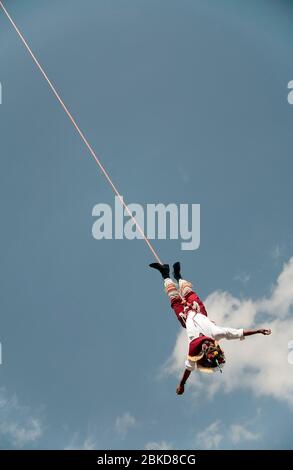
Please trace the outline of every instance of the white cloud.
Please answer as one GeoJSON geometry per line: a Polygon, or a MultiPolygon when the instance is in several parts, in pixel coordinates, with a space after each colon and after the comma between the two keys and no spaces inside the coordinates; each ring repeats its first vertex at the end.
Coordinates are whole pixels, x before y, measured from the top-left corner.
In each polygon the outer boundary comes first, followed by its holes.
{"type": "Polygon", "coordinates": [[[31,409],[20,404],[16,395],[15,395],[8,399],[5,389],[1,387],[0,392],[0,434],[7,444],[6,447],[10,446],[17,448],[21,448],[34,443],[43,435],[43,428],[40,419],[32,415],[31,409]]]}
{"type": "Polygon", "coordinates": [[[167,441],[163,441],[159,442],[150,442],[145,445],[145,449],[148,450],[172,450],[173,448],[171,444],[166,442],[167,441]]]}
{"type": "Polygon", "coordinates": [[[121,416],[117,417],[115,424],[115,428],[117,432],[121,437],[121,438],[125,438],[127,434],[131,428],[135,427],[136,423],[136,419],[131,414],[126,412],[121,416]]]}
{"type": "Polygon", "coordinates": [[[285,266],[284,266],[283,270],[279,276],[276,285],[273,290],[270,298],[262,300],[259,304],[259,311],[266,311],[272,315],[277,318],[284,318],[292,316],[293,298],[293,256],[285,266]]]}
{"type": "Polygon", "coordinates": [[[278,243],[271,252],[271,256],[274,261],[280,261],[280,260],[282,257],[284,249],[278,243]]]}
{"type": "Polygon", "coordinates": [[[244,441],[255,441],[260,439],[262,434],[254,432],[250,430],[246,427],[242,425],[238,424],[232,424],[230,427],[230,437],[231,441],[235,444],[237,444],[244,441]]]}
{"type": "Polygon", "coordinates": [[[247,284],[250,281],[251,277],[248,273],[244,272],[240,272],[234,276],[234,280],[239,282],[243,284],[247,284]]]}
{"type": "Polygon", "coordinates": [[[249,429],[249,424],[233,424],[227,427],[223,425],[222,421],[219,420],[214,422],[202,431],[198,432],[195,439],[195,444],[198,448],[211,450],[212,449],[218,449],[223,441],[225,441],[225,445],[227,448],[231,442],[234,445],[238,444],[242,444],[248,441],[254,441],[258,440],[262,437],[260,433],[256,433],[249,429]]]}
{"type": "Polygon", "coordinates": [[[223,437],[221,429],[221,421],[215,421],[205,429],[204,430],[197,433],[196,438],[196,444],[199,448],[211,450],[209,449],[217,449],[223,439],[223,437]]]}
{"type": "MultiPolygon", "coordinates": [[[[68,444],[64,447],[64,450],[93,450],[97,449],[101,447],[96,438],[96,432],[89,430],[83,436],[79,433],[74,433],[71,439],[68,444]]],[[[132,416],[129,412],[125,412],[125,413],[117,417],[115,423],[115,430],[121,439],[124,439],[127,435],[129,431],[137,425],[137,422],[134,416],[132,416]]],[[[111,433],[113,433],[113,429],[111,429],[111,433]]]]}
{"type": "MultiPolygon", "coordinates": [[[[207,388],[207,393],[211,396],[218,390],[229,392],[239,389],[247,389],[257,396],[269,396],[286,402],[293,407],[293,368],[288,362],[288,342],[293,339],[293,256],[284,267],[268,297],[254,300],[250,299],[239,299],[226,292],[215,291],[206,298],[206,304],[209,316],[220,325],[249,328],[254,327],[271,327],[272,335],[267,337],[260,335],[246,338],[245,341],[223,341],[222,345],[226,352],[227,362],[223,374],[216,374],[206,377],[199,373],[194,373],[191,382],[193,389],[198,392],[203,388],[207,388]]],[[[180,331],[170,359],[163,368],[164,372],[178,375],[182,370],[187,349],[187,342],[185,330],[180,331]]]]}
{"type": "Polygon", "coordinates": [[[97,443],[93,436],[87,436],[82,442],[78,442],[79,438],[78,434],[75,434],[72,439],[69,445],[64,448],[64,450],[93,450],[97,449],[97,443]]]}

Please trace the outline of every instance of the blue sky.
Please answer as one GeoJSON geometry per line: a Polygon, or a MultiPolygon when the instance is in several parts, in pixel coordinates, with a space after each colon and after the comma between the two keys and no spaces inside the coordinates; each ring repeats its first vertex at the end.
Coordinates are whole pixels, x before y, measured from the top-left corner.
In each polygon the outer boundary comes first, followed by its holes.
{"type": "MultiPolygon", "coordinates": [[[[251,358],[252,347],[262,358],[279,351],[283,366],[269,368],[265,390],[257,391],[245,373],[245,382],[227,387],[234,371],[232,356],[239,354],[238,343],[231,345],[231,367],[227,364],[222,386],[197,376],[182,398],[175,395],[178,372],[164,373],[168,359],[177,357],[174,348],[180,328],[171,313],[158,275],[146,268],[152,257],[143,241],[95,241],[91,235],[93,206],[100,202],[114,205],[112,193],[3,14],[0,14],[0,79],[3,89],[3,102],[0,106],[1,191],[0,338],[3,350],[3,363],[0,367],[0,447],[130,449],[149,447],[205,448],[211,444],[215,448],[292,448],[292,403],[288,397],[293,387],[293,368],[286,363],[288,341],[293,339],[291,273],[292,244],[292,142],[293,108],[287,102],[287,83],[293,79],[292,48],[292,3],[288,1],[146,0],[61,0],[6,0],[5,4],[113,178],[127,202],[148,203],[201,203],[201,247],[195,252],[180,251],[180,241],[155,241],[155,246],[164,262],[182,261],[184,275],[192,280],[203,298],[208,298],[217,320],[217,309],[211,295],[226,291],[243,305],[243,324],[248,322],[247,298],[257,311],[258,302],[268,298],[276,310],[267,307],[261,312],[267,323],[276,322],[281,302],[275,283],[281,272],[280,290],[287,303],[283,313],[282,332],[265,343],[252,338],[240,348],[251,358]]],[[[233,310],[226,296],[224,304],[233,320],[233,310]]]]}

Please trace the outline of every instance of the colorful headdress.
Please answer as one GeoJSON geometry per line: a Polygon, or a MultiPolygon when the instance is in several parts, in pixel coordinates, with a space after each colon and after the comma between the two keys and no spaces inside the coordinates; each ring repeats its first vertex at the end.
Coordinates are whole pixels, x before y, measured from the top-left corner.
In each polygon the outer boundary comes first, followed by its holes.
{"type": "Polygon", "coordinates": [[[218,370],[222,373],[222,369],[225,362],[225,356],[224,352],[219,345],[219,343],[215,341],[216,342],[203,342],[202,348],[200,354],[196,356],[188,356],[189,360],[197,363],[197,369],[202,372],[207,373],[212,373],[218,370]]]}

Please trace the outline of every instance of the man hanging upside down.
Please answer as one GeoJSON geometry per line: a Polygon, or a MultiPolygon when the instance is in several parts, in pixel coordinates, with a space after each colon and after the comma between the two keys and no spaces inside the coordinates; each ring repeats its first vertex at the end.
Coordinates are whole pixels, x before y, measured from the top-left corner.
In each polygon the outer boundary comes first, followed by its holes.
{"type": "Polygon", "coordinates": [[[179,285],[179,291],[176,284],[170,277],[170,269],[168,264],[151,263],[149,266],[159,271],[164,279],[165,290],[171,302],[171,305],[181,325],[186,328],[189,344],[189,349],[187,359],[185,363],[185,370],[176,391],[179,396],[184,393],[185,384],[190,374],[196,368],[203,372],[212,373],[219,369],[222,373],[222,368],[226,362],[224,353],[219,345],[218,341],[222,339],[238,339],[242,340],[247,336],[256,334],[271,335],[271,329],[258,329],[252,330],[236,329],[228,327],[222,327],[217,325],[208,318],[207,312],[203,303],[197,294],[192,290],[192,284],[181,277],[180,268],[180,263],[176,262],[173,266],[173,274],[175,279],[179,285]]]}

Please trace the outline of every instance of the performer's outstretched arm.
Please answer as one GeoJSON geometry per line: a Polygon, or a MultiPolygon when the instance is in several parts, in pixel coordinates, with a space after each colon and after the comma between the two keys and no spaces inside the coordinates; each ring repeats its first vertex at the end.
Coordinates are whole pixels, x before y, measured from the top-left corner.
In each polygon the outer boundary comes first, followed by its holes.
{"type": "Polygon", "coordinates": [[[184,393],[185,385],[185,384],[191,373],[191,371],[187,369],[185,369],[185,370],[182,377],[180,382],[176,390],[176,392],[178,395],[182,395],[184,393]]]}
{"type": "Polygon", "coordinates": [[[271,334],[271,330],[269,329],[256,329],[252,330],[244,330],[243,332],[243,336],[249,336],[257,334],[269,335],[271,334]]]}
{"type": "Polygon", "coordinates": [[[271,334],[271,330],[267,328],[246,330],[244,329],[237,329],[229,327],[223,327],[216,325],[211,326],[212,334],[211,336],[218,341],[222,339],[232,340],[239,339],[243,340],[246,336],[249,336],[257,334],[269,335],[271,334]]]}

